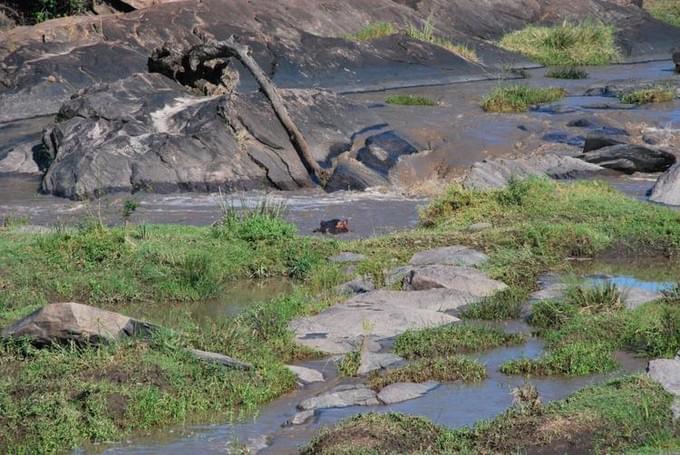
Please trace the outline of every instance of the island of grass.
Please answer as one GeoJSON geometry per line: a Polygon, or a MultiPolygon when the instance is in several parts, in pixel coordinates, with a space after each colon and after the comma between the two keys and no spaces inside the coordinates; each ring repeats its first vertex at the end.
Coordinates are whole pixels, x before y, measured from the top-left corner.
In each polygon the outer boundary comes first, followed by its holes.
{"type": "Polygon", "coordinates": [[[393,95],[386,97],[385,102],[391,105],[418,106],[436,106],[439,104],[433,100],[426,97],[419,96],[413,95],[393,95]]]}
{"type": "Polygon", "coordinates": [[[601,65],[617,62],[621,57],[620,52],[616,45],[616,32],[613,26],[591,21],[574,24],[566,23],[551,27],[530,25],[523,29],[505,35],[499,43],[502,48],[522,54],[539,63],[548,66],[568,66],[601,65]]]}
{"type": "Polygon", "coordinates": [[[631,376],[606,384],[587,388],[564,400],[544,405],[539,402],[519,402],[511,409],[493,420],[482,422],[470,428],[451,430],[434,424],[426,419],[398,414],[364,414],[349,419],[333,428],[324,430],[300,452],[305,455],[317,455],[347,453],[381,454],[404,453],[455,454],[574,453],[668,453],[663,450],[680,447],[671,410],[673,398],[658,385],[645,376],[631,376]]]}
{"type": "Polygon", "coordinates": [[[369,386],[378,391],[387,386],[396,383],[423,383],[428,381],[449,382],[461,381],[467,383],[475,383],[483,380],[488,376],[485,367],[478,361],[461,356],[449,356],[451,357],[424,358],[413,362],[406,366],[389,370],[383,374],[375,374],[370,378],[369,386]]]}
{"type": "Polygon", "coordinates": [[[625,104],[637,104],[639,105],[644,104],[668,102],[672,101],[677,98],[677,90],[670,86],[659,85],[651,87],[639,89],[624,93],[619,97],[620,101],[625,104]]]}
{"type": "MultiPolygon", "coordinates": [[[[302,237],[274,211],[263,209],[245,217],[229,213],[213,227],[153,226],[106,227],[97,222],[74,228],[39,234],[8,228],[0,230],[0,326],[4,327],[49,302],[74,301],[142,318],[168,328],[151,340],[132,340],[99,347],[57,346],[40,350],[21,340],[0,340],[0,453],[62,452],[85,444],[122,439],[134,431],[192,421],[223,421],[229,416],[245,414],[295,387],[296,380],[283,364],[316,355],[296,345],[287,323],[296,318],[315,313],[341,300],[332,290],[347,278],[341,267],[325,259],[342,251],[354,251],[368,256],[357,271],[379,276],[396,263],[406,263],[414,253],[425,248],[458,244],[481,247],[491,258],[485,267],[491,276],[508,284],[517,295],[532,291],[539,274],[564,264],[564,257],[591,257],[613,249],[635,254],[662,251],[672,257],[680,251],[680,213],[630,198],[599,182],[558,183],[542,179],[513,182],[507,189],[482,192],[466,190],[455,184],[423,210],[419,229],[350,242],[302,237]],[[214,299],[235,281],[276,275],[290,281],[293,291],[255,306],[236,317],[215,318],[204,324],[192,319],[184,303],[214,299]],[[253,370],[240,371],[202,364],[186,353],[189,347],[228,355],[255,365],[253,370]],[[466,227],[483,221],[493,226],[481,232],[469,232],[466,227]]],[[[666,335],[680,332],[662,321],[676,322],[663,311],[678,312],[669,303],[657,304],[636,312],[578,315],[545,314],[545,326],[556,334],[545,336],[552,349],[565,339],[600,340],[596,330],[623,334],[630,344],[644,346],[648,356],[674,355],[675,341],[666,335]],[[638,320],[634,339],[628,330],[617,331],[618,323],[631,319],[638,320]]],[[[658,389],[638,378],[619,387],[624,392],[635,383],[636,399],[633,410],[647,397],[646,412],[650,419],[666,416],[664,408],[657,408],[658,389]]],[[[618,445],[643,444],[653,436],[637,423],[635,415],[620,416],[619,427],[635,429],[620,437],[615,431],[610,438],[618,445]]],[[[497,301],[482,310],[492,318],[499,306],[497,301]]],[[[654,420],[654,432],[665,429],[665,420],[654,420]]],[[[601,389],[603,396],[620,392],[611,387],[601,389]]]]}
{"type": "Polygon", "coordinates": [[[481,105],[483,110],[487,112],[502,113],[515,113],[528,111],[530,107],[535,105],[557,101],[566,95],[566,90],[559,88],[548,88],[532,87],[525,85],[509,85],[507,86],[500,86],[496,88],[483,98],[481,105]]]}

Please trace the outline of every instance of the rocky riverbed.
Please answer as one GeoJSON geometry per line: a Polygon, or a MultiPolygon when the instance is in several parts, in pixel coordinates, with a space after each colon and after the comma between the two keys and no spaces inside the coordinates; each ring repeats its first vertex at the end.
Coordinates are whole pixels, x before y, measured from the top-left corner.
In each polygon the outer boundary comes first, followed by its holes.
{"type": "Polygon", "coordinates": [[[598,0],[555,1],[495,0],[481,4],[464,1],[314,1],[123,0],[34,6],[11,1],[0,4],[0,375],[0,451],[102,453],[412,453],[576,453],[650,451],[680,447],[677,429],[680,326],[677,255],[680,250],[680,154],[678,52],[680,29],[660,1],[598,0]]]}

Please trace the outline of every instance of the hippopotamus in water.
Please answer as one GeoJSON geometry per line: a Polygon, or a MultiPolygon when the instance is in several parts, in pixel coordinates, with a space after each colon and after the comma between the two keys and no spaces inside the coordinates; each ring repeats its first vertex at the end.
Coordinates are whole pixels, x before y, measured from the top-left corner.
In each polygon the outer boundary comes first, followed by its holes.
{"type": "Polygon", "coordinates": [[[337,235],[347,233],[350,231],[348,219],[332,219],[334,220],[321,221],[320,228],[315,230],[314,232],[325,234],[337,235]]]}

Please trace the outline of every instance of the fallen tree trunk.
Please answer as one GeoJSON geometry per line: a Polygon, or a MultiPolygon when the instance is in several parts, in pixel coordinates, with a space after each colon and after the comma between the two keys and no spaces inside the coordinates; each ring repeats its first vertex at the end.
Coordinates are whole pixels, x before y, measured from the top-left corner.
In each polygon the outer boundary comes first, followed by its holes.
{"type": "Polygon", "coordinates": [[[218,58],[234,57],[238,59],[251,73],[256,80],[271,103],[272,107],[281,123],[286,130],[303,164],[311,174],[315,176],[320,183],[324,182],[326,176],[312,154],[311,149],[304,136],[290,116],[283,99],[274,84],[252,56],[249,47],[238,42],[234,35],[225,40],[212,42],[193,47],[188,54],[188,62],[191,70],[196,71],[203,62],[218,58]]]}

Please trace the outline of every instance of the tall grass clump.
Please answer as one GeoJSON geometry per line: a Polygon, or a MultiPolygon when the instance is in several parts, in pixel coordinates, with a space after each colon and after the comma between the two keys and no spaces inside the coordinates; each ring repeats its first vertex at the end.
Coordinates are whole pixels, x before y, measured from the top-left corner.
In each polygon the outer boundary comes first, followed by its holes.
{"type": "Polygon", "coordinates": [[[412,95],[393,95],[386,98],[385,101],[387,104],[396,105],[419,106],[435,106],[439,103],[431,99],[425,97],[412,95]]]}
{"type": "Polygon", "coordinates": [[[560,25],[551,27],[530,25],[523,29],[505,35],[499,43],[501,47],[511,51],[520,53],[544,65],[557,66],[605,65],[616,61],[620,58],[620,52],[616,45],[616,34],[613,26],[591,21],[586,21],[576,24],[566,22],[560,25]]]}
{"type": "Polygon", "coordinates": [[[237,205],[234,201],[226,201],[222,198],[220,203],[222,212],[221,219],[213,225],[213,234],[219,238],[235,238],[250,242],[267,241],[277,241],[294,237],[297,232],[296,227],[283,219],[287,209],[285,202],[279,202],[266,198],[259,201],[253,207],[249,208],[243,203],[237,205]]]}
{"type": "Polygon", "coordinates": [[[483,110],[487,112],[508,113],[528,111],[531,106],[556,101],[566,95],[566,90],[561,88],[545,88],[531,87],[524,85],[510,85],[508,86],[500,86],[496,88],[483,98],[481,105],[483,110]]]}
{"type": "Polygon", "coordinates": [[[436,34],[431,20],[427,20],[421,28],[411,25],[406,30],[406,34],[412,39],[436,45],[445,49],[467,60],[474,62],[480,61],[475,51],[475,50],[465,45],[453,43],[453,42],[436,34]]]}

